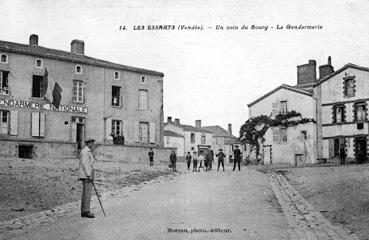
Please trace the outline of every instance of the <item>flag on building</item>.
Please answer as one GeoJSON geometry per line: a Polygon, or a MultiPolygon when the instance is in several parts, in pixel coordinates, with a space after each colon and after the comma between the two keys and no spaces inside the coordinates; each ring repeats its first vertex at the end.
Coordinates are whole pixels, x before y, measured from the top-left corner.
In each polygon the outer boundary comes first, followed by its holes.
{"type": "Polygon", "coordinates": [[[61,100],[61,94],[63,90],[62,89],[60,85],[56,82],[55,83],[53,91],[53,98],[52,105],[53,105],[57,108],[59,107],[61,100]]]}
{"type": "Polygon", "coordinates": [[[46,101],[50,102],[50,101],[46,96],[47,91],[48,87],[48,73],[47,68],[45,68],[45,72],[41,83],[41,95],[46,101]]]}

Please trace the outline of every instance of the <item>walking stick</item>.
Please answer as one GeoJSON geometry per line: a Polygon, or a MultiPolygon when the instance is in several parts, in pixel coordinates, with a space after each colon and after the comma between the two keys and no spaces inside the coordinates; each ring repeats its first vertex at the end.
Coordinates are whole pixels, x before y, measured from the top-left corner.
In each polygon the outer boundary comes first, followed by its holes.
{"type": "Polygon", "coordinates": [[[104,215],[105,218],[106,216],[106,215],[104,210],[100,199],[98,194],[97,190],[93,181],[91,181],[96,194],[98,200],[101,207],[102,211],[104,215]]]}

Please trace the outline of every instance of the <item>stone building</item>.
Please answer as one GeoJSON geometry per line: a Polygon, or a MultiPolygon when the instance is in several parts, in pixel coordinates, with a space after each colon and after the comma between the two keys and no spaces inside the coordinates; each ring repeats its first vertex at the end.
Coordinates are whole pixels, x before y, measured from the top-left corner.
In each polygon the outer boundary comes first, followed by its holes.
{"type": "Polygon", "coordinates": [[[184,147],[185,143],[184,136],[175,132],[167,130],[164,130],[164,147],[176,148],[177,149],[176,152],[178,157],[182,157],[185,156],[184,147]]]}
{"type": "Polygon", "coordinates": [[[318,147],[319,145],[318,153],[320,158],[333,159],[338,160],[340,147],[344,147],[347,154],[347,160],[352,162],[359,163],[366,162],[368,158],[368,133],[369,129],[368,124],[368,117],[369,85],[369,68],[363,67],[348,63],[339,69],[334,71],[330,61],[324,66],[325,70],[319,81],[314,87],[314,92],[318,100],[318,112],[320,116],[318,120],[318,147]]]}
{"type": "Polygon", "coordinates": [[[177,117],[173,122],[171,117],[167,117],[167,121],[164,125],[164,131],[171,131],[176,133],[184,137],[184,153],[196,151],[198,152],[208,150],[206,149],[212,148],[213,138],[213,133],[201,127],[201,120],[195,120],[195,127],[193,126],[181,124],[179,119],[177,117]]]}
{"type": "Polygon", "coordinates": [[[0,128],[1,156],[45,158],[50,157],[73,157],[83,145],[84,138],[88,136],[96,139],[98,143],[105,143],[111,133],[118,135],[124,135],[126,144],[138,146],[152,146],[163,147],[163,73],[114,63],[86,56],[84,50],[86,45],[80,40],[72,40],[70,51],[57,50],[44,47],[38,44],[38,36],[33,34],[29,39],[29,44],[22,44],[4,41],[0,41],[0,107],[1,123],[0,128]]]}
{"type": "MultiPolygon", "coordinates": [[[[299,165],[315,163],[317,158],[316,131],[316,123],[312,122],[290,127],[285,127],[281,126],[275,127],[270,127],[265,134],[265,140],[261,149],[264,155],[264,163],[282,163],[294,165],[295,164],[299,165]]],[[[274,117],[279,114],[283,114],[288,112],[295,111],[301,113],[302,118],[316,119],[316,101],[310,91],[283,84],[275,89],[254,101],[248,105],[249,109],[249,118],[264,115],[274,117]]],[[[250,153],[248,148],[246,154],[250,153]]],[[[251,155],[247,157],[253,158],[251,155]]]]}
{"type": "Polygon", "coordinates": [[[214,152],[217,153],[219,149],[223,149],[224,154],[226,154],[226,158],[225,163],[229,163],[232,162],[233,156],[233,151],[235,146],[239,144],[236,137],[232,134],[232,124],[228,123],[228,129],[226,130],[220,126],[219,125],[211,126],[204,126],[203,129],[207,130],[213,133],[213,142],[212,144],[214,152]]]}

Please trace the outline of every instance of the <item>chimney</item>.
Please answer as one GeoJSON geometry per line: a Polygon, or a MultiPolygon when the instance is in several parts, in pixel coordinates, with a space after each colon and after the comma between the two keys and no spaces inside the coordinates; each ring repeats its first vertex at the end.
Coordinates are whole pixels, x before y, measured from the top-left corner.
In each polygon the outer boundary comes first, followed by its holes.
{"type": "Polygon", "coordinates": [[[228,134],[231,135],[232,135],[232,125],[230,122],[228,125],[228,134]]]}
{"type": "Polygon", "coordinates": [[[32,34],[31,36],[30,34],[29,41],[29,45],[32,46],[38,46],[38,35],[34,34],[32,34]]]}
{"type": "Polygon", "coordinates": [[[71,52],[77,54],[84,55],[84,41],[75,39],[71,43],[71,52]]]}
{"type": "Polygon", "coordinates": [[[196,120],[195,123],[195,127],[197,128],[201,128],[201,120],[196,120]]]}
{"type": "Polygon", "coordinates": [[[179,125],[180,124],[180,120],[177,118],[175,118],[175,122],[174,123],[179,125]]]}
{"type": "Polygon", "coordinates": [[[325,65],[320,66],[319,69],[319,79],[323,79],[324,77],[328,76],[334,72],[334,69],[332,65],[331,64],[331,56],[329,56],[328,59],[328,63],[325,65]]]}
{"type": "Polygon", "coordinates": [[[309,60],[308,64],[297,66],[297,83],[298,85],[310,83],[313,83],[317,81],[316,74],[316,61],[314,60],[309,60]]]}

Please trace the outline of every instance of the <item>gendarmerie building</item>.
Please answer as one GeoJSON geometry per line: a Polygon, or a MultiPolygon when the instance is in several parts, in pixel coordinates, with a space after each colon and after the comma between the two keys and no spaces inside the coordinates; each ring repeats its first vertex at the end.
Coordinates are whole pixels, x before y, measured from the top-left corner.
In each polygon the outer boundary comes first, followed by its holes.
{"type": "Polygon", "coordinates": [[[38,45],[38,35],[31,35],[27,44],[0,41],[0,152],[1,156],[6,157],[54,158],[74,157],[83,144],[84,138],[88,136],[94,138],[99,143],[107,143],[110,135],[123,136],[125,144],[136,146],[146,146],[163,147],[163,73],[114,63],[86,56],[84,52],[84,42],[80,40],[72,40],[70,52],[42,47],[38,45]]]}

